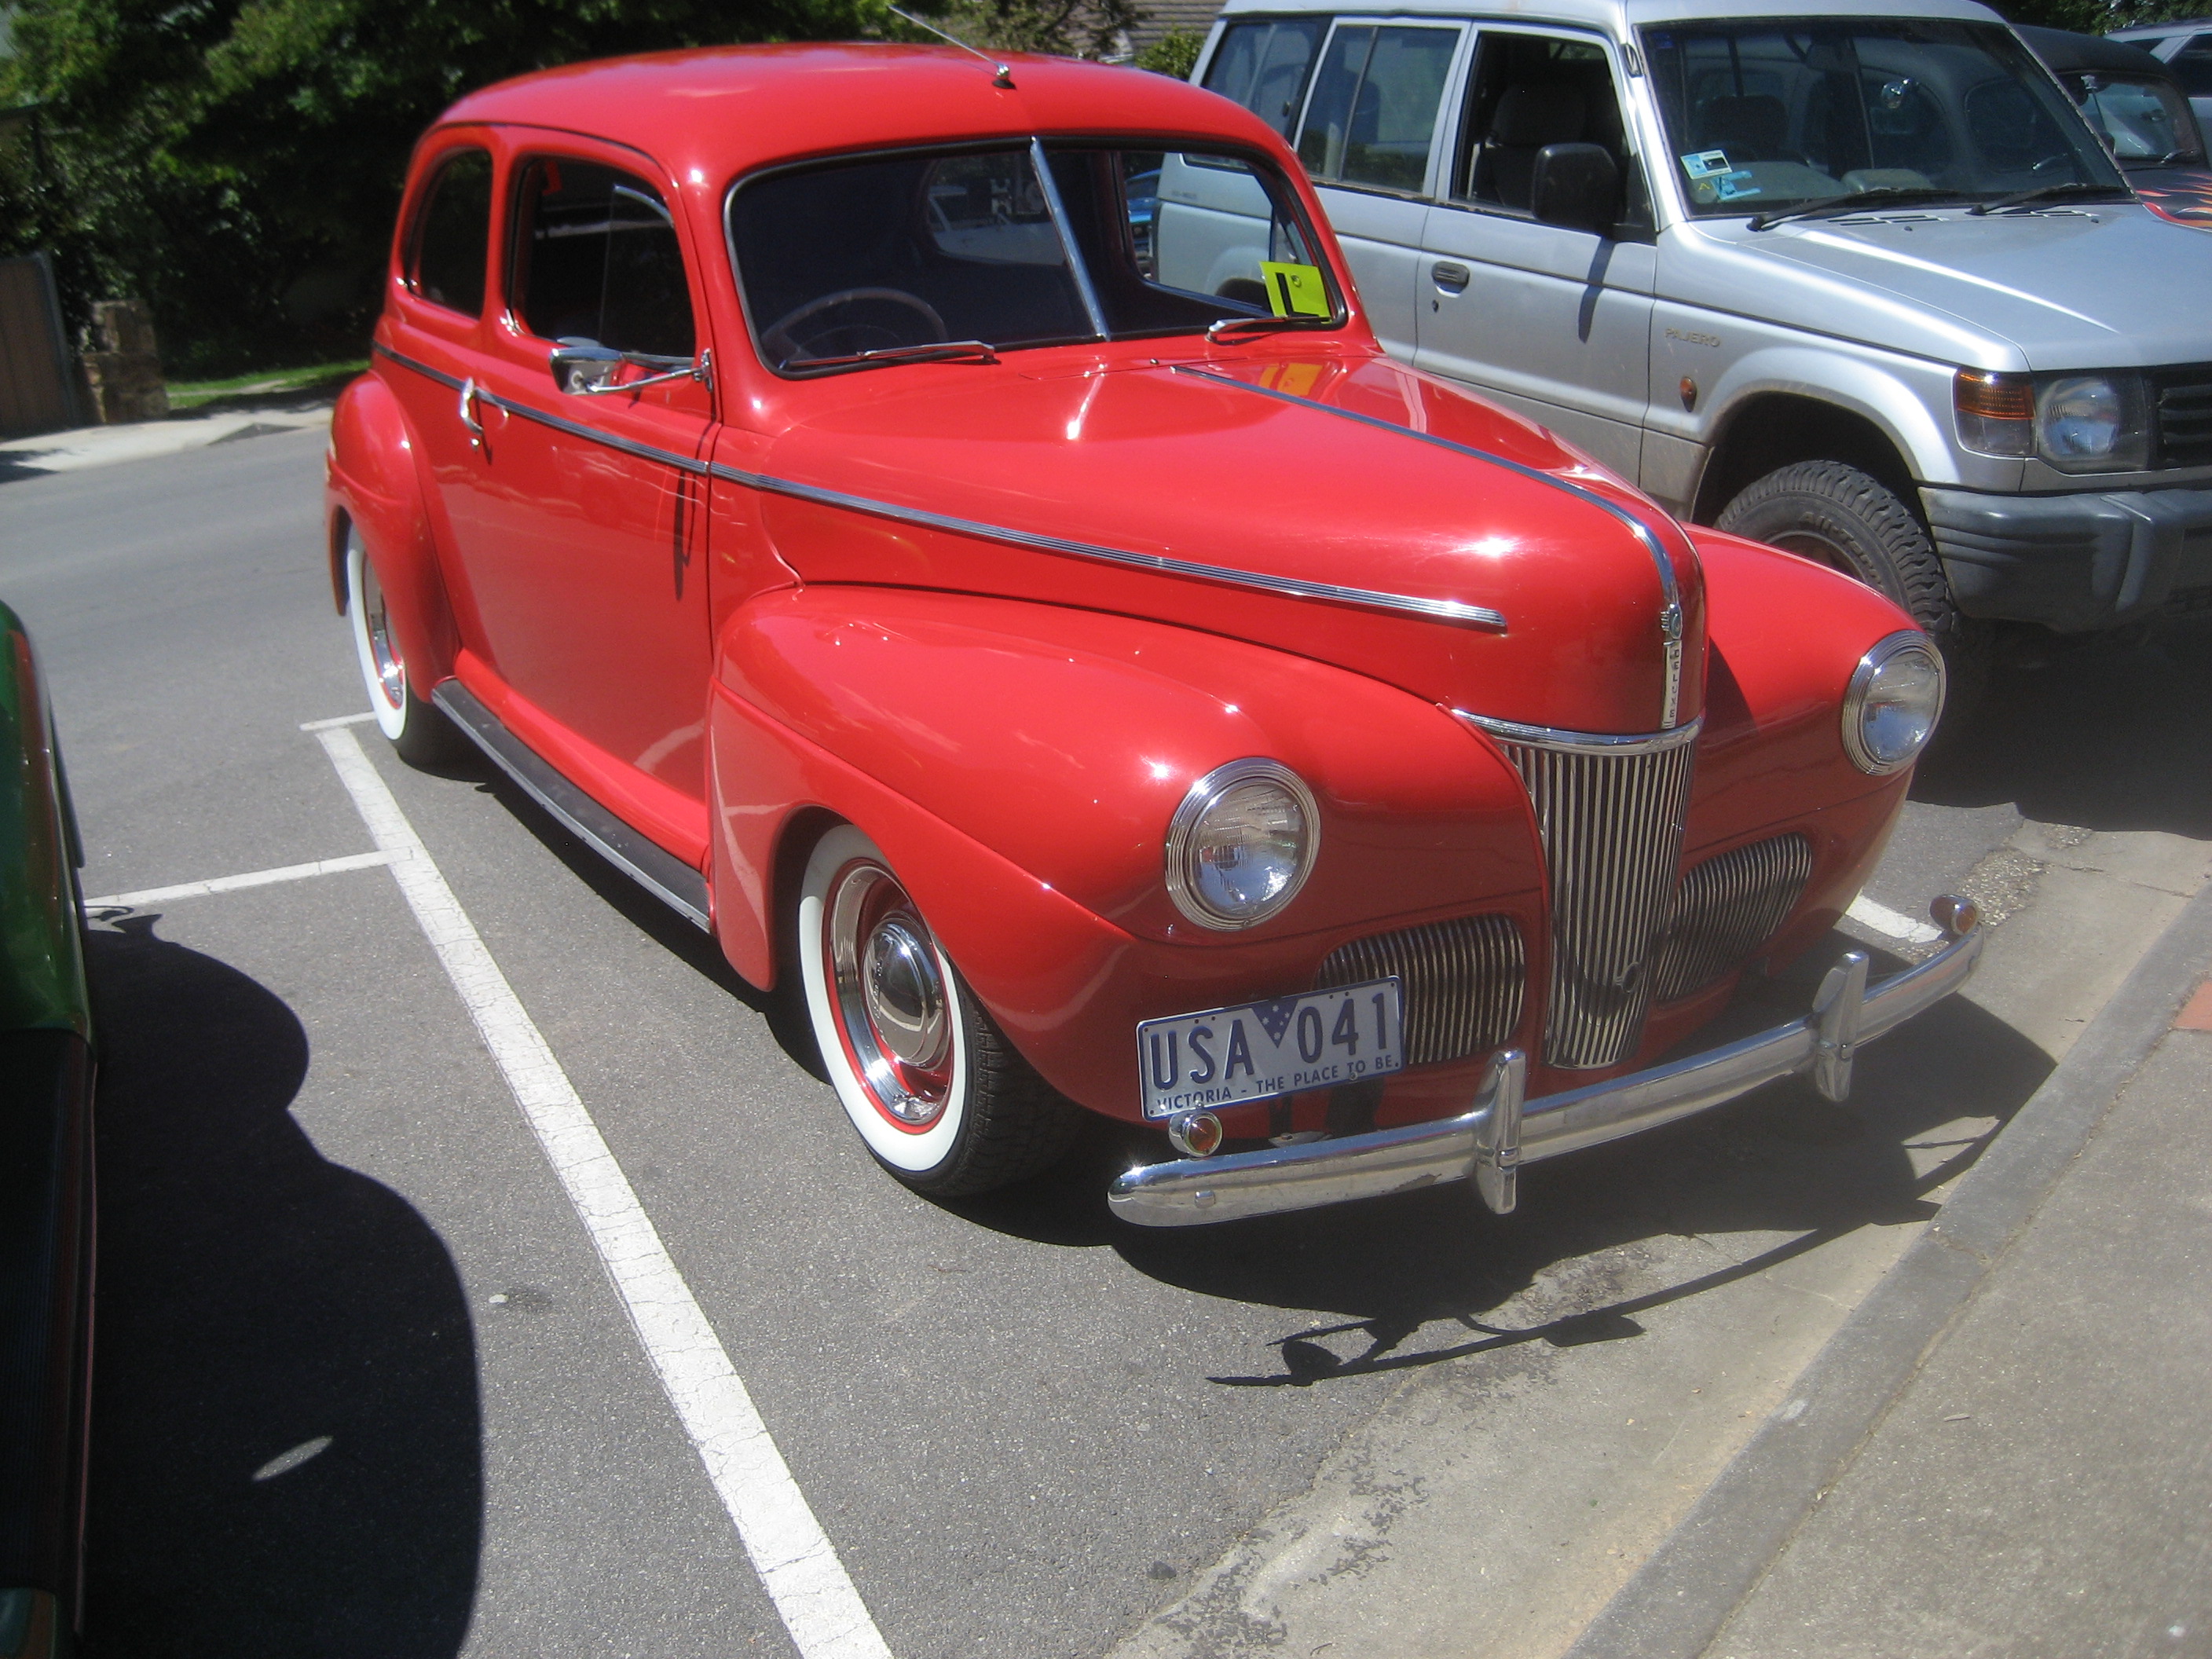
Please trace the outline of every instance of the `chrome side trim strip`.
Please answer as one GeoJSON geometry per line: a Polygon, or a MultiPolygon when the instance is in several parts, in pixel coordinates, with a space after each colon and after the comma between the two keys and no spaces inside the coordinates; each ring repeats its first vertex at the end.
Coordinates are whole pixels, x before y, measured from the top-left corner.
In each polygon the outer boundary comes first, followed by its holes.
{"type": "Polygon", "coordinates": [[[372,349],[398,364],[456,390],[469,388],[473,400],[574,437],[701,477],[711,476],[713,469],[709,462],[611,434],[498,396],[477,382],[454,378],[380,343],[372,349]]]}
{"type": "MultiPolygon", "coordinates": [[[[573,436],[701,476],[811,502],[1040,551],[1271,592],[1279,596],[1412,615],[1425,620],[1505,635],[1508,619],[1494,609],[1446,599],[1433,599],[1279,576],[1157,555],[1142,554],[956,518],[740,470],[637,443],[496,397],[477,387],[478,400],[573,436]]],[[[457,391],[464,382],[380,344],[374,349],[392,362],[457,391]]]]}
{"type": "Polygon", "coordinates": [[[1661,727],[1673,727],[1679,713],[1685,616],[1673,564],[1655,532],[1641,517],[1597,492],[1557,476],[1475,447],[1370,416],[1192,365],[1175,365],[1173,371],[1327,413],[1486,462],[1544,485],[1561,490],[1608,514],[1633,534],[1652,558],[1662,594],[1660,620],[1667,673],[1661,712],[1661,727]]]}
{"type": "Polygon", "coordinates": [[[888,503],[766,476],[746,473],[718,464],[711,470],[716,477],[793,498],[1036,550],[1264,591],[1282,596],[1413,615],[1428,620],[1505,634],[1508,620],[1498,611],[1454,600],[1425,599],[1279,576],[1157,555],[1143,554],[1029,532],[888,503]]]}
{"type": "Polygon", "coordinates": [[[704,876],[641,834],[556,770],[551,764],[527,746],[458,679],[448,678],[435,688],[432,702],[527,794],[571,832],[693,925],[710,932],[708,886],[704,876]]]}
{"type": "Polygon", "coordinates": [[[1565,752],[1612,755],[1662,751],[1693,741],[1702,730],[1702,716],[1669,730],[1646,734],[1592,733],[1518,723],[1452,708],[1451,714],[1504,743],[1526,745],[1565,752]]]}
{"type": "Polygon", "coordinates": [[[1147,1226],[1188,1226],[1310,1208],[1475,1178],[1494,1209],[1513,1206],[1511,1173],[1520,1166],[1638,1133],[1729,1102],[1777,1079],[1804,1073],[1832,1099],[1848,1086],[1851,1054],[1961,988],[1974,970],[1986,934],[1977,926],[1949,935],[1946,947],[1923,964],[1868,986],[1864,955],[1854,951],[1827,975],[1808,1014],[1741,1041],[1636,1073],[1521,1103],[1513,1088],[1517,1055],[1500,1055],[1467,1112],[1457,1117],[1361,1135],[1205,1159],[1188,1158],[1130,1170],[1109,1188],[1109,1206],[1121,1219],[1147,1226]]]}

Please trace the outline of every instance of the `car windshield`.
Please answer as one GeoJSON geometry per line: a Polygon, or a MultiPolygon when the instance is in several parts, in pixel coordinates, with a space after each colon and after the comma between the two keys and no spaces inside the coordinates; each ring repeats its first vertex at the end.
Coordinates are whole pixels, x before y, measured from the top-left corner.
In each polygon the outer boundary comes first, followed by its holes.
{"type": "Polygon", "coordinates": [[[763,360],[779,373],[810,374],[1076,341],[1197,333],[1230,323],[1240,329],[1326,325],[1341,313],[1291,191],[1267,166],[1246,158],[1090,145],[1035,146],[879,156],[775,173],[742,185],[731,197],[726,222],[732,256],[763,360]]]}
{"type": "Polygon", "coordinates": [[[2150,76],[2132,76],[2102,71],[2067,72],[2061,78],[2124,168],[2160,165],[2204,165],[2206,152],[2193,112],[2177,87],[2150,76]]]}
{"type": "Polygon", "coordinates": [[[1645,28],[1642,36],[1684,198],[1694,216],[1774,214],[1863,192],[1915,191],[1915,200],[1992,201],[2030,191],[2089,195],[2126,190],[2112,161],[2069,102],[2009,32],[1994,24],[1949,21],[1850,18],[1815,21],[1694,21],[1645,28]]]}

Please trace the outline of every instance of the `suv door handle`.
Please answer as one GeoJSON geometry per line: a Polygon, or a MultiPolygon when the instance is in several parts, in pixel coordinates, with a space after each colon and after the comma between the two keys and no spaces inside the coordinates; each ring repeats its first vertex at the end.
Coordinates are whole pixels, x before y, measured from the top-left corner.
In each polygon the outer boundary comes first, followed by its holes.
{"type": "Polygon", "coordinates": [[[1471,272],[1468,266],[1453,262],[1438,262],[1432,266],[1432,279],[1438,289],[1451,294],[1460,294],[1468,287],[1471,279],[1471,272]]]}

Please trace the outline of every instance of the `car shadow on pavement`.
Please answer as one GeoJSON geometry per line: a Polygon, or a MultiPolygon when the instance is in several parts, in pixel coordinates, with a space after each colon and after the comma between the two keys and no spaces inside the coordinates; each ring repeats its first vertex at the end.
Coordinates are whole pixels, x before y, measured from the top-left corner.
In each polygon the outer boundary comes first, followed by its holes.
{"type": "Polygon", "coordinates": [[[307,1072],[307,1036],[284,1002],[241,972],[156,935],[157,915],[88,936],[100,1049],[98,1322],[88,1509],[88,1648],[102,1659],[454,1655],[466,1635],[477,1577],[483,1484],[475,1343],[458,1270],[434,1231],[403,1199],[371,1179],[325,1160],[289,1112],[307,1072]]]}
{"type": "Polygon", "coordinates": [[[2013,803],[2031,820],[2100,830],[2151,830],[2212,839],[2212,620],[2182,617],[2160,624],[2142,637],[2056,644],[2048,653],[2033,661],[2016,655],[1996,666],[1985,700],[1964,727],[1942,736],[1914,778],[1913,799],[1954,807],[2013,803]]]}
{"type": "MultiPolygon", "coordinates": [[[[1794,1079],[1684,1122],[1523,1170],[1516,1214],[1492,1216],[1467,1185],[1216,1226],[1154,1230],[1120,1223],[1105,1205],[1104,1187],[1122,1168],[1170,1154],[1106,1125],[1062,1168],[1023,1188],[950,1206],[975,1224],[1046,1243],[1112,1248],[1139,1273],[1198,1294],[1310,1315],[1277,1339],[1279,1370],[1212,1379],[1226,1386],[1300,1386],[1426,1364],[1532,1341],[1562,1348],[1640,1335],[1638,1316],[1758,1273],[1861,1228],[1920,1223],[1936,1212],[1928,1194],[1965,1169],[2050,1073],[2050,1058],[1997,1018],[1955,997],[1861,1054],[1851,1100],[1832,1105],[1794,1079]],[[1541,1317],[1493,1314],[1571,1262],[1571,1291],[1543,1299],[1571,1304],[1541,1317]],[[1718,1237],[1686,1274],[1671,1240],[1718,1237]],[[1761,1249],[1735,1235],[1778,1235],[1761,1249]]],[[[1901,964],[1877,958],[1877,975],[1901,964]]]]}

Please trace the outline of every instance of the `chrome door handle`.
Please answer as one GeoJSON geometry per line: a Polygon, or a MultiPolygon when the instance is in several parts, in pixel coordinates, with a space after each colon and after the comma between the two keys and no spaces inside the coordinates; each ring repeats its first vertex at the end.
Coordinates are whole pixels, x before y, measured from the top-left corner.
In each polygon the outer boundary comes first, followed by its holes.
{"type": "Polygon", "coordinates": [[[459,419],[470,434],[471,447],[481,447],[483,428],[473,409],[479,395],[473,377],[465,379],[459,390],[459,419]]]}
{"type": "Polygon", "coordinates": [[[1471,272],[1468,266],[1453,262],[1438,262],[1432,266],[1431,277],[1437,288],[1448,293],[1457,294],[1466,289],[1471,280],[1471,272]]]}

